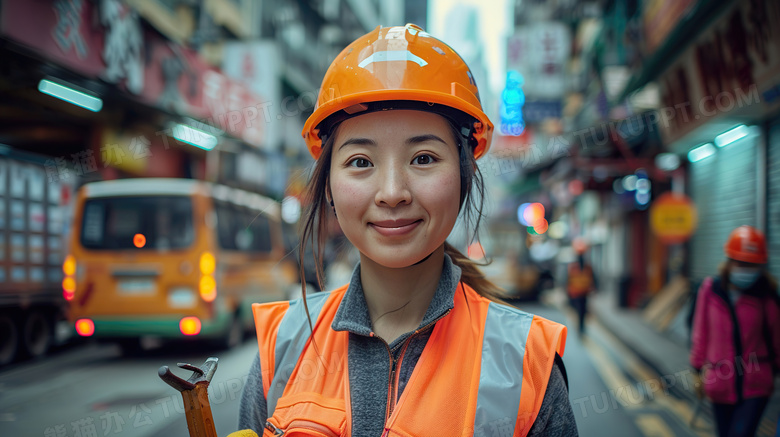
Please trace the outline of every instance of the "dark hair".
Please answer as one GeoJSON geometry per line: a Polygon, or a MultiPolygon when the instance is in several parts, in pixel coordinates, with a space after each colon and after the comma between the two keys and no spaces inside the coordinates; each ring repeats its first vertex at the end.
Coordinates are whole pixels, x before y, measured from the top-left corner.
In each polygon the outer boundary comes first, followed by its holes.
{"type": "MultiPolygon", "coordinates": [[[[326,136],[320,157],[317,161],[306,189],[305,197],[307,206],[303,217],[299,251],[301,277],[304,277],[303,266],[306,245],[309,239],[316,249],[312,251],[315,258],[316,274],[321,290],[323,285],[322,261],[327,234],[327,227],[330,216],[328,212],[328,201],[326,195],[333,145],[339,125],[332,127],[331,134],[326,136]]],[[[449,122],[459,152],[460,164],[460,209],[467,227],[474,222],[474,232],[470,241],[478,240],[479,226],[483,217],[485,187],[482,174],[473,155],[473,142],[461,134],[462,130],[453,123],[449,118],[445,117],[449,122]]],[[[444,246],[445,252],[462,271],[461,280],[482,296],[494,301],[502,303],[503,290],[488,280],[478,267],[483,265],[476,263],[445,241],[444,246]]],[[[305,281],[302,281],[304,299],[304,305],[306,290],[305,281]]]]}

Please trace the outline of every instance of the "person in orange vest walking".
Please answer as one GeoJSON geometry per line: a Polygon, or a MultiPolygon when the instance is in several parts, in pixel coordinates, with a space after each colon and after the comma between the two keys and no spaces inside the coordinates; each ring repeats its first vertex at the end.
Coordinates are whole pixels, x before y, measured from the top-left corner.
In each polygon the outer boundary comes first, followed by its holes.
{"type": "Polygon", "coordinates": [[[695,386],[700,397],[707,396],[712,402],[719,437],[738,437],[755,435],[763,412],[774,389],[774,379],[780,367],[780,308],[778,304],[777,283],[768,273],[765,267],[768,261],[767,243],[763,233],[750,226],[741,226],[732,231],[724,247],[727,260],[721,267],[718,275],[704,280],[697,293],[691,339],[690,363],[697,372],[695,386]]]}
{"type": "Polygon", "coordinates": [[[335,219],[361,256],[348,284],[331,292],[307,293],[298,301],[254,305],[260,355],[252,363],[241,401],[239,426],[266,436],[577,436],[562,359],[567,328],[503,303],[500,289],[487,280],[471,260],[446,241],[460,213],[477,229],[482,213],[483,182],[476,160],[488,152],[493,126],[481,107],[478,90],[469,68],[454,50],[416,25],[396,27],[380,27],[353,42],[340,53],[325,74],[314,112],[304,124],[303,137],[316,163],[307,189],[309,206],[303,218],[302,245],[310,241],[321,250],[328,219],[335,219]]]}
{"type": "Polygon", "coordinates": [[[577,311],[578,317],[579,336],[585,334],[585,320],[587,312],[587,295],[595,289],[595,277],[591,265],[585,261],[585,256],[588,246],[584,239],[577,237],[572,241],[572,246],[578,259],[568,265],[567,288],[567,292],[569,296],[572,307],[577,311]]]}

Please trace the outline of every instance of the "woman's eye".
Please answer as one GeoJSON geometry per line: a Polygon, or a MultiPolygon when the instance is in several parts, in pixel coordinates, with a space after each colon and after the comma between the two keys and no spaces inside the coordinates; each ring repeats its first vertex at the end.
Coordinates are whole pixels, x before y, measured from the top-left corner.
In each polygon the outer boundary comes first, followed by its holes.
{"type": "Polygon", "coordinates": [[[371,162],[364,158],[355,158],[349,162],[349,165],[353,167],[362,168],[366,168],[370,166],[371,166],[371,162]]]}
{"type": "Polygon", "coordinates": [[[435,162],[434,158],[429,155],[425,154],[424,155],[420,155],[414,158],[413,161],[414,164],[423,165],[431,164],[431,163],[435,162]]]}

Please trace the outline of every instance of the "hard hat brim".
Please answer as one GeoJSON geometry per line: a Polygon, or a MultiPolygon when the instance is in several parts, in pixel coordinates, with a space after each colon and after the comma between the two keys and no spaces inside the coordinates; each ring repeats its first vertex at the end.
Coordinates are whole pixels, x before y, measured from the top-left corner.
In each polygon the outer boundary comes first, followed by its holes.
{"type": "MultiPolygon", "coordinates": [[[[493,125],[482,110],[466,102],[463,98],[458,96],[458,87],[453,85],[453,94],[448,94],[424,90],[377,90],[343,96],[334,95],[328,102],[316,108],[313,114],[306,121],[302,133],[310,152],[315,159],[319,159],[322,149],[322,142],[321,133],[326,135],[330,132],[321,132],[323,122],[333,115],[361,104],[378,102],[408,101],[425,103],[432,106],[437,104],[459,111],[474,119],[474,125],[470,127],[475,143],[473,152],[475,159],[484,155],[489,148],[492,137],[493,125]]],[[[360,111],[349,114],[344,118],[357,116],[366,112],[360,111]]]]}

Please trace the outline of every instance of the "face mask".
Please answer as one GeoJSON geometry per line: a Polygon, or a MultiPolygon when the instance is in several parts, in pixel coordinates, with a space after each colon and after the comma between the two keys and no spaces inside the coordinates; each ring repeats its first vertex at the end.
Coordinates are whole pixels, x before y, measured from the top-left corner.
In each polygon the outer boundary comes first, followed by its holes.
{"type": "Polygon", "coordinates": [[[730,282],[738,288],[744,290],[749,288],[758,280],[760,273],[760,269],[749,267],[733,267],[730,273],[729,278],[730,282]]]}

